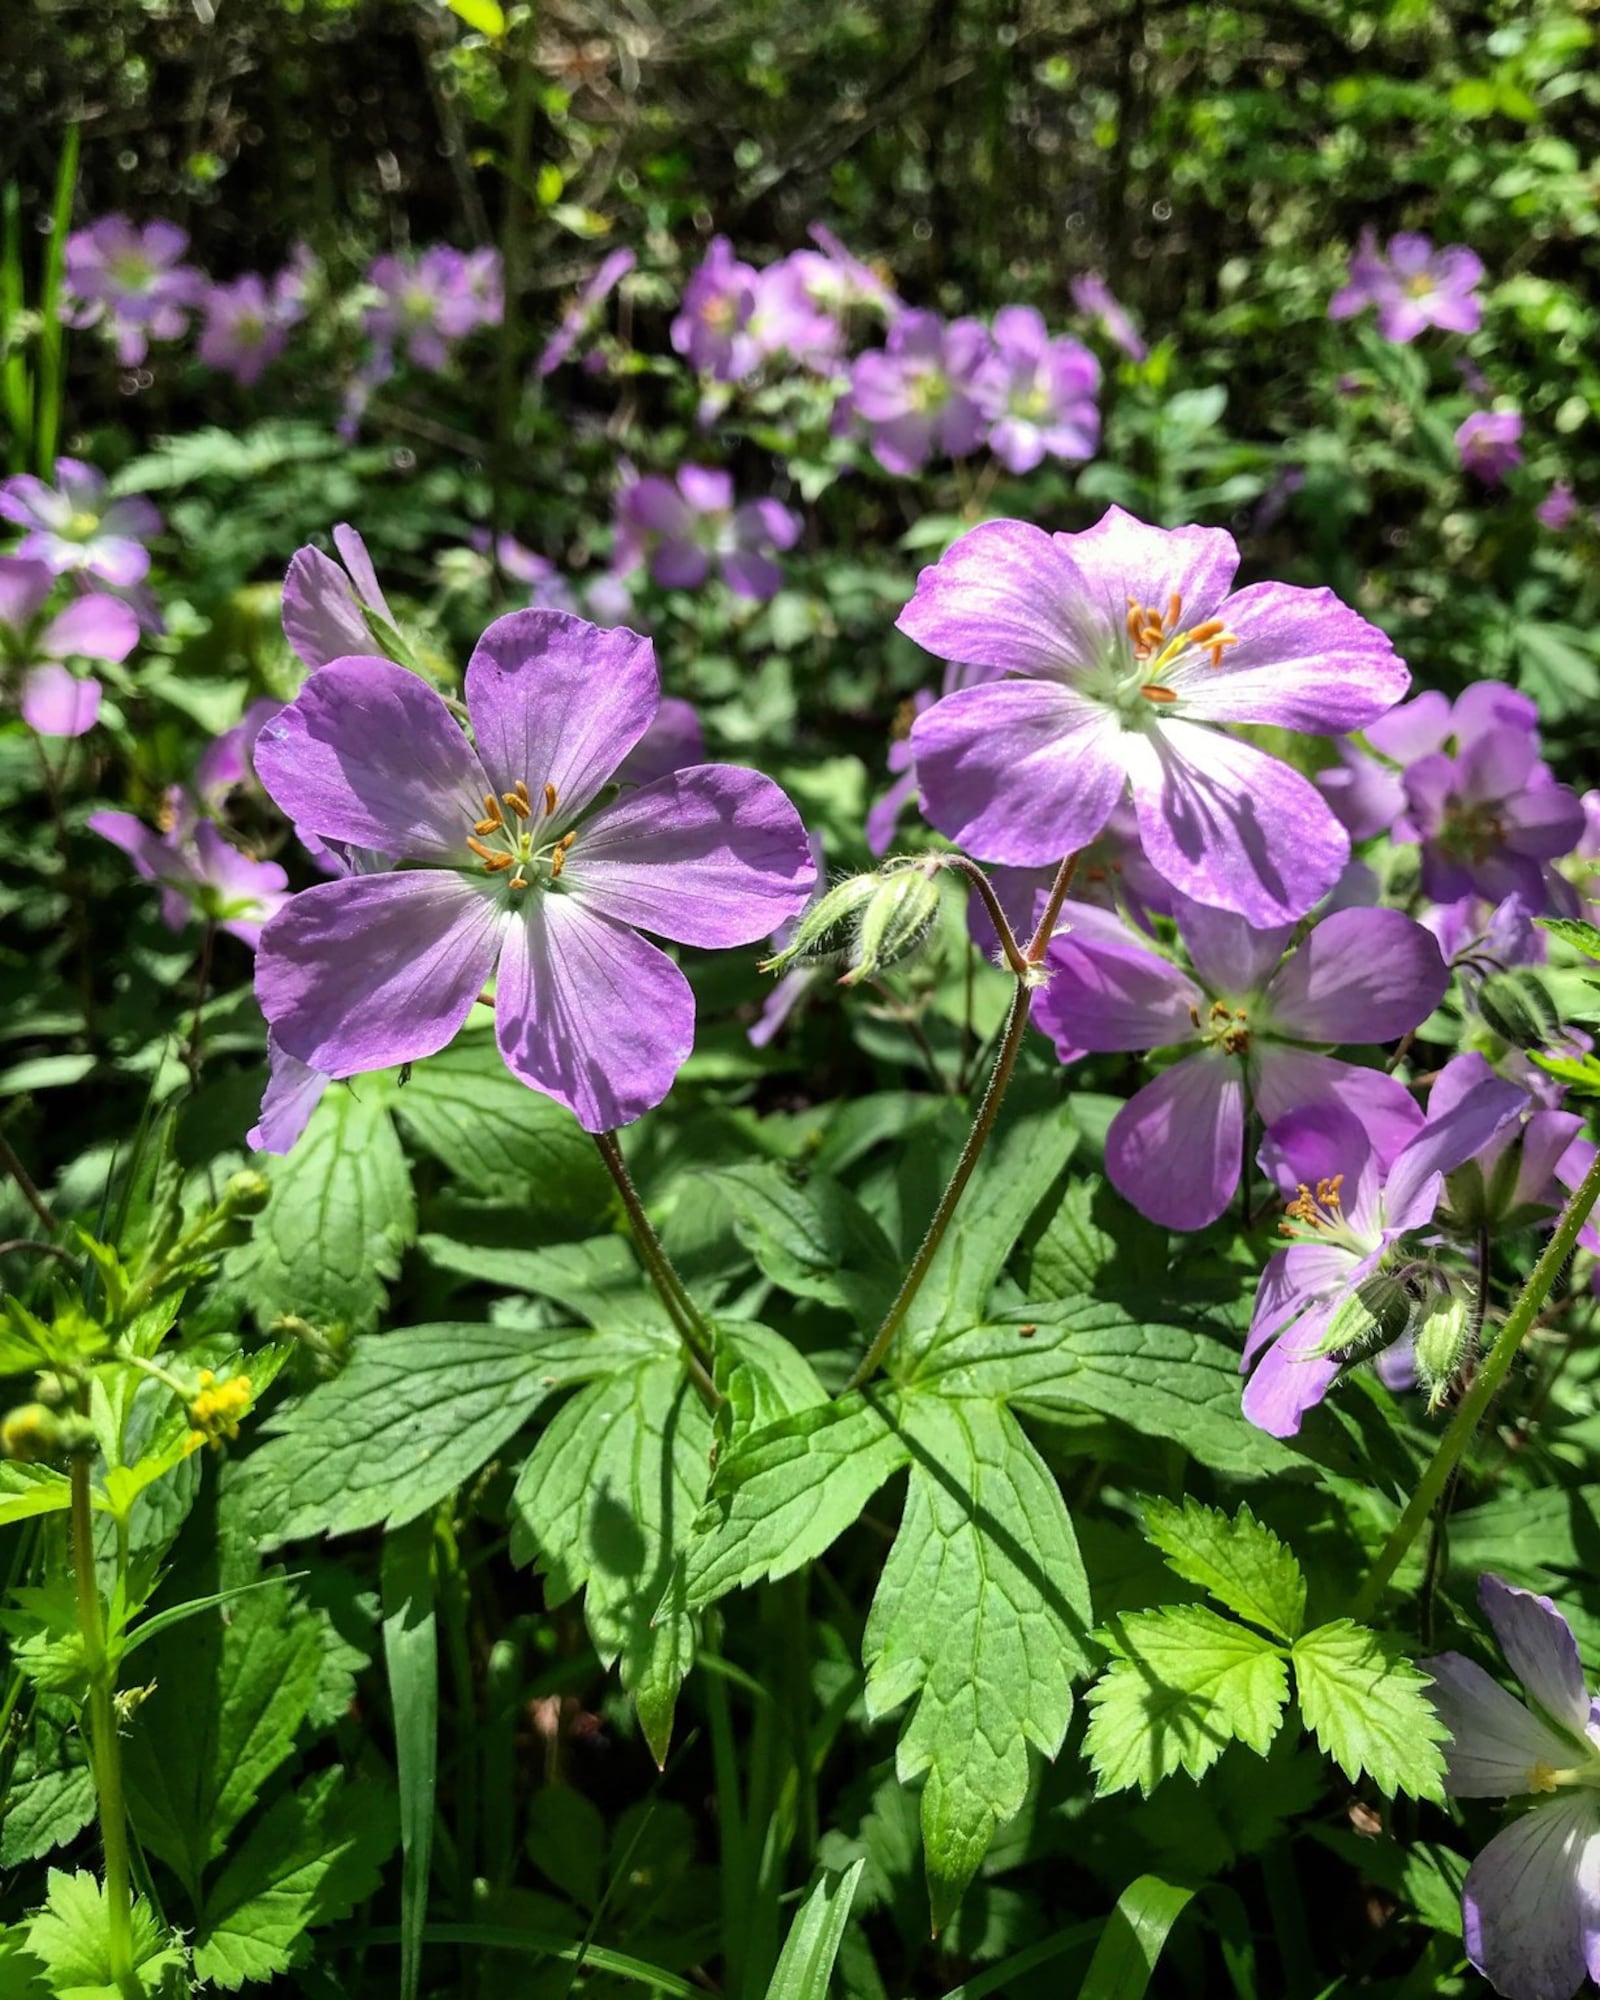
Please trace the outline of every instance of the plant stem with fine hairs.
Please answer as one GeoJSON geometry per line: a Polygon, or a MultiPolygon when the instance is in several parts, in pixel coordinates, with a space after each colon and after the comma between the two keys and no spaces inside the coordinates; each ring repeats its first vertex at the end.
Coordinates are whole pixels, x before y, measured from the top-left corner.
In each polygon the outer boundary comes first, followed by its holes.
{"type": "Polygon", "coordinates": [[[846,1393],[868,1382],[882,1364],[930,1268],[952,1218],[991,1135],[1017,1063],[1030,1012],[1037,971],[1050,942],[1076,866],[1075,855],[1061,863],[1044,910],[1025,951],[1019,953],[1020,970],[994,1064],[965,1143],[922,1242],[866,1355],[846,1386],[846,1393]]]}
{"type": "Polygon", "coordinates": [[[710,1329],[694,1303],[647,1216],[614,1133],[604,1132],[592,1135],[598,1151],[623,1202],[636,1247],[684,1347],[689,1371],[702,1395],[711,1405],[720,1400],[711,1377],[712,1343],[710,1329]]]}
{"type": "Polygon", "coordinates": [[[1519,1349],[1570,1256],[1579,1232],[1600,1195],[1600,1157],[1599,1153],[1579,1187],[1574,1191],[1533,1271],[1496,1338],[1474,1382],[1463,1399],[1411,1499],[1384,1546],[1355,1603],[1352,1615],[1359,1619],[1368,1617],[1426,1522],[1506,1376],[1519,1349]]]}
{"type": "Polygon", "coordinates": [[[88,1453],[80,1449],[71,1456],[70,1493],[72,1553],[79,1627],[90,1683],[88,1736],[104,1854],[109,1969],[118,1989],[132,1999],[143,1991],[136,1978],[133,1957],[130,1862],[114,1689],[114,1669],[108,1655],[96,1573],[88,1453]]]}

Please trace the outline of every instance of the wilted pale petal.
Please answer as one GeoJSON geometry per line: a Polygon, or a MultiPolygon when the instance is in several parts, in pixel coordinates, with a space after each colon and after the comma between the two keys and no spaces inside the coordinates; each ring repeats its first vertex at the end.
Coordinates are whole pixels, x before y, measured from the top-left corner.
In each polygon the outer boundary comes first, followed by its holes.
{"type": "Polygon", "coordinates": [[[1241,1065],[1231,1058],[1208,1052],[1187,1057],[1144,1086],[1115,1116],[1106,1139],[1106,1168],[1116,1190],[1150,1219],[1175,1230],[1197,1230],[1220,1217],[1239,1182],[1244,1128],[1244,1086],[1241,1065]]]}
{"type": "Polygon", "coordinates": [[[595,913],[683,943],[705,946],[736,946],[767,937],[802,908],[817,878],[804,827],[792,803],[775,783],[758,772],[721,765],[702,765],[670,774],[638,792],[624,795],[584,825],[565,865],[563,886],[595,913]]]}
{"type": "Polygon", "coordinates": [[[1600,1916],[1596,1877],[1600,1858],[1600,1804],[1591,1793],[1580,1793],[1539,1804],[1496,1835],[1470,1868],[1463,1890],[1464,1943],[1471,1961],[1505,2000],[1571,2000],[1585,1982],[1600,1916]]]}
{"type": "MultiPolygon", "coordinates": [[[[915,593],[896,621],[899,629],[937,657],[1030,675],[1063,678],[1075,667],[1088,665],[1080,626],[1068,608],[1085,597],[1087,585],[1058,541],[1037,527],[1018,521],[987,522],[960,537],[937,563],[921,571],[915,593]]],[[[1125,616],[1125,605],[1119,599],[1118,618],[1125,616]]]]}
{"type": "Polygon", "coordinates": [[[1411,677],[1385,634],[1343,603],[1332,591],[1265,581],[1237,593],[1216,609],[1239,644],[1225,648],[1218,666],[1197,652],[1170,681],[1186,716],[1203,721],[1265,724],[1317,734],[1341,734],[1364,727],[1385,714],[1405,693],[1411,677]]]}
{"type": "Polygon", "coordinates": [[[1199,726],[1174,720],[1149,733],[1125,736],[1124,753],[1137,811],[1141,844],[1151,863],[1169,883],[1194,899],[1237,912],[1264,929],[1298,920],[1335,884],[1349,857],[1349,838],[1318,791],[1301,774],[1255,747],[1199,726]]]}
{"type": "Polygon", "coordinates": [[[254,765],[260,782],[291,822],[324,839],[377,849],[401,859],[452,861],[467,858],[464,846],[490,787],[481,764],[440,696],[418,677],[387,659],[361,657],[341,659],[312,673],[297,698],[264,724],[254,744],[254,765]]]}
{"type": "Polygon", "coordinates": [[[940,700],[915,721],[911,739],[923,814],[937,829],[981,859],[1022,866],[1046,865],[1082,848],[1100,832],[1125,787],[1121,732],[1112,714],[1055,681],[1005,680],[962,689],[940,700]]]}
{"type": "Polygon", "coordinates": [[[1149,1049],[1196,1039],[1191,1008],[1204,1012],[1207,997],[1180,969],[1158,954],[1138,946],[1119,922],[1111,939],[1099,938],[1078,914],[1080,906],[1068,906],[1061,912],[1061,926],[1046,955],[1050,979],[1035,1001],[1034,1016],[1037,1025],[1056,1040],[1059,1050],[1100,1052],[1149,1049]]]}
{"type": "Polygon", "coordinates": [[[651,641],[623,627],[598,628],[571,614],[541,609],[515,612],[492,622],[475,647],[466,674],[466,698],[480,755],[499,792],[524,782],[537,803],[546,784],[555,787],[557,824],[570,821],[618,769],[653,721],[660,701],[659,680],[651,641]]]}
{"type": "Polygon", "coordinates": [[[1091,596],[1120,628],[1130,597],[1164,612],[1173,591],[1182,599],[1180,624],[1187,627],[1208,617],[1226,595],[1238,566],[1239,554],[1233,538],[1224,530],[1194,526],[1166,529],[1145,523],[1113,505],[1094,526],[1077,534],[1059,534],[1053,538],[1088,584],[1091,596]]]}
{"type": "Polygon", "coordinates": [[[308,668],[324,667],[336,659],[369,654],[373,640],[349,577],[340,565],[317,548],[302,547],[291,560],[284,586],[281,615],[285,637],[294,652],[308,668]]]}
{"type": "Polygon", "coordinates": [[[1480,1578],[1479,1599],[1509,1667],[1524,1689],[1549,1720],[1572,1731],[1581,1743],[1585,1741],[1591,1705],[1576,1642],[1569,1624],[1549,1598],[1510,1584],[1489,1573],[1480,1578]]]}
{"type": "Polygon", "coordinates": [[[1273,979],[1265,996],[1273,1024],[1306,1041],[1335,1043],[1388,1042],[1416,1028],[1444,998],[1450,975],[1433,935],[1397,909],[1352,908],[1336,912],[1317,924],[1273,979]]]}
{"type": "Polygon", "coordinates": [[[24,721],[39,735],[55,738],[78,738],[92,728],[98,718],[102,693],[100,682],[91,678],[79,679],[57,661],[48,661],[23,673],[19,693],[19,705],[24,721]]]}
{"type": "Polygon", "coordinates": [[[264,1014],[286,1052],[327,1076],[344,1077],[420,1059],[448,1045],[463,1023],[493,970],[506,920],[501,900],[491,891],[449,871],[431,871],[347,878],[314,886],[293,897],[263,931],[257,956],[256,993],[264,1014]]]}
{"type": "Polygon", "coordinates": [[[569,1108],[587,1131],[606,1131],[631,1122],[662,1101],[694,1045],[694,1000],[687,981],[670,959],[632,930],[586,910],[578,898],[557,893],[526,900],[507,930],[496,990],[496,1029],[502,1056],[515,1076],[569,1108]]]}
{"type": "Polygon", "coordinates": [[[246,1142],[253,1150],[279,1155],[287,1154],[299,1140],[331,1079],[289,1055],[269,1030],[268,1041],[269,1073],[257,1124],[248,1132],[246,1142]]]}

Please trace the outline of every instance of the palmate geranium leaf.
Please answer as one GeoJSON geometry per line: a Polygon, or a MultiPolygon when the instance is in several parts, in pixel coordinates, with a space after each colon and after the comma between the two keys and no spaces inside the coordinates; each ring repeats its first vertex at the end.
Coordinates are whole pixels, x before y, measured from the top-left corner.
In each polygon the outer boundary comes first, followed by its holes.
{"type": "Polygon", "coordinates": [[[377,1890],[381,1868],[399,1838],[394,1795],[371,1782],[346,1783],[338,1770],[326,1770],[277,1800],[250,1830],[208,1892],[192,1944],[196,1976],[228,1991],[287,1972],[299,1941],[310,1928],[335,1921],[377,1890]]]}
{"type": "Polygon", "coordinates": [[[921,1818],[934,1928],[943,1929],[997,1832],[1022,1806],[1029,1782],[1028,1745],[1052,1758],[1061,1745],[1072,1710],[1072,1681],[1087,1670],[1090,1611],[1087,1584],[1072,1527],[1055,1480],[1007,1410],[974,1401],[954,1405],[932,1398],[908,1400],[902,1413],[912,1469],[901,1526],[875,1595],[863,1642],[868,1713],[878,1718],[913,1700],[896,1755],[902,1782],[922,1777],[921,1818]]]}
{"type": "Polygon", "coordinates": [[[546,1601],[553,1607],[584,1590],[587,1627],[603,1665],[618,1664],[623,1687],[632,1695],[648,1745],[659,1763],[665,1762],[678,1692],[695,1654],[693,1624],[686,1610],[670,1602],[654,1617],[704,1496],[709,1474],[712,1421],[675,1353],[645,1357],[585,1389],[558,1412],[524,1465],[513,1496],[512,1557],[519,1562],[536,1561],[545,1576],[546,1601]]]}
{"type": "Polygon", "coordinates": [[[267,1162],[272,1193],[249,1242],[231,1261],[230,1271],[264,1331],[283,1314],[357,1333],[375,1326],[387,1298],[387,1284],[398,1276],[402,1251],[415,1239],[416,1219],[409,1169],[384,1102],[383,1089],[360,1081],[327,1091],[303,1137],[288,1156],[267,1162]]]}
{"type": "Polygon", "coordinates": [[[796,1183],[777,1164],[761,1163],[721,1170],[708,1178],[732,1211],[735,1233],[766,1276],[785,1290],[851,1311],[865,1325],[879,1320],[893,1297],[902,1273],[899,1257],[877,1221],[852,1192],[827,1175],[815,1174],[803,1184],[796,1183]]]}
{"type": "Polygon", "coordinates": [[[1145,1504],[1146,1535],[1161,1549],[1168,1565],[1179,1577],[1200,1587],[1232,1611],[1288,1643],[1299,1635],[1304,1619],[1306,1588],[1304,1576],[1293,1553],[1243,1506],[1234,1517],[1190,1499],[1179,1506],[1157,1500],[1145,1504]]]}
{"type": "Polygon", "coordinates": [[[348,1533],[380,1524],[398,1525],[426,1511],[478,1470],[552,1394],[661,1349],[665,1337],[641,1331],[528,1330],[471,1323],[445,1323],[365,1338],[343,1372],[267,1422],[267,1442],[239,1467],[233,1495],[264,1548],[306,1535],[348,1533]]]}
{"type": "Polygon", "coordinates": [[[1235,1738],[1264,1756],[1280,1726],[1289,1690],[1287,1666],[1281,1652],[1259,1634],[1200,1605],[1180,1605],[1129,1614],[1113,1622],[1101,1636],[1114,1652],[1113,1664],[1086,1696],[1093,1712],[1084,1744],[1102,1795],[1137,1785],[1144,1794],[1180,1769],[1199,1779],[1235,1738]]]}
{"type": "MultiPolygon", "coordinates": [[[[107,1898],[102,1883],[88,1871],[72,1873],[51,1869],[45,1906],[26,1928],[27,1949],[48,1971],[48,1990],[60,2000],[131,2000],[128,1986],[114,1977],[107,1898]]],[[[133,1991],[153,1997],[168,1989],[168,1980],[186,1963],[187,1953],[176,1937],[164,1929],[143,1896],[134,1899],[131,1911],[133,1991]]]]}
{"type": "Polygon", "coordinates": [[[1440,1745],[1449,1735],[1428,1696],[1429,1679],[1372,1630],[1342,1618],[1305,1633],[1296,1643],[1292,1652],[1300,1711],[1322,1748],[1353,1779],[1365,1772],[1388,1797],[1398,1792],[1430,1800],[1442,1799],[1444,1763],[1440,1745]]]}

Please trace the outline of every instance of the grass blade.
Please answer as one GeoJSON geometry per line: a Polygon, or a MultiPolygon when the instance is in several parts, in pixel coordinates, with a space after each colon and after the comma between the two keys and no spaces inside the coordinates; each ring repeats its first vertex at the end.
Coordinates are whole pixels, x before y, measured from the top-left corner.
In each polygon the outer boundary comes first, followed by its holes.
{"type": "Polygon", "coordinates": [[[401,2000],[417,2000],[430,1875],[437,1767],[439,1669],[432,1569],[433,1522],[427,1515],[385,1535],[382,1564],[383,1643],[393,1716],[398,1776],[402,1850],[401,1911],[401,2000]]]}
{"type": "Polygon", "coordinates": [[[0,351],[4,356],[0,382],[14,468],[20,470],[26,465],[28,441],[32,433],[32,382],[19,324],[26,304],[19,187],[13,183],[6,186],[0,208],[0,351]]]}
{"type": "Polygon", "coordinates": [[[1173,1924],[1192,1898],[1194,1889],[1171,1884],[1152,1874],[1138,1877],[1122,1894],[1108,1919],[1079,1995],[1079,2000],[1142,2000],[1173,1924]]]}
{"type": "Polygon", "coordinates": [[[59,310],[65,249],[77,179],[80,138],[79,128],[73,124],[67,131],[58,167],[51,224],[42,277],[40,303],[42,321],[38,383],[37,470],[47,480],[52,474],[59,434],[62,398],[64,327],[59,310]]]}
{"type": "Polygon", "coordinates": [[[864,1856],[841,1874],[824,1873],[799,1910],[790,1929],[767,1990],[767,2000],[825,2000],[832,1971],[846,1929],[856,1888],[865,1864],[864,1856]]]}

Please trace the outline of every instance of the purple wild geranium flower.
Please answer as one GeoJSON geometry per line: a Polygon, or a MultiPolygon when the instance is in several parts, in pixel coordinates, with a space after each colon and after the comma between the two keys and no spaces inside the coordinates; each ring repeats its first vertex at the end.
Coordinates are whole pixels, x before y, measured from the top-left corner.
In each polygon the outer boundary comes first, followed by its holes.
{"type": "Polygon", "coordinates": [[[1293,1241],[1269,1260],[1260,1281],[1240,1370],[1252,1371],[1243,1398],[1244,1415],[1256,1426],[1279,1438],[1296,1434],[1306,1413],[1323,1399],[1352,1350],[1403,1338],[1425,1269],[1401,1240],[1429,1227],[1444,1195],[1444,1177],[1480,1153],[1526,1101],[1517,1085],[1492,1077],[1425,1122],[1387,1162],[1351,1110],[1334,1099],[1306,1106],[1271,1124],[1260,1158],[1288,1198],[1282,1230],[1293,1241]]]}
{"type": "Polygon", "coordinates": [[[1530,1700],[1521,1703],[1472,1660],[1451,1651],[1421,1663],[1435,1682],[1430,1696],[1452,1739],[1446,1747],[1445,1789],[1453,1797],[1523,1801],[1526,1808],[1496,1834],[1470,1867],[1462,1892],[1463,1934],[1469,1960],[1505,2000],[1569,2000],[1600,1971],[1600,1704],[1591,1699],[1570,1625],[1549,1599],[1484,1574],[1478,1598],[1507,1662],[1530,1700]]]}
{"type": "Polygon", "coordinates": [[[858,356],[851,375],[851,396],[855,415],[865,424],[874,456],[888,472],[904,475],[919,472],[936,452],[956,459],[973,452],[985,436],[985,422],[974,395],[974,380],[991,347],[988,331],[971,318],[946,322],[933,312],[907,311],[890,325],[885,348],[858,356]]]}
{"type": "Polygon", "coordinates": [[[200,303],[207,287],[203,273],[181,261],[189,243],[185,231],[160,220],[139,228],[120,215],[109,215],[68,236],[64,250],[64,289],[69,323],[80,328],[104,322],[110,332],[121,365],[135,368],[147,358],[149,340],[175,340],[187,331],[189,311],[200,303]]]}
{"type": "Polygon", "coordinates": [[[1474,333],[1481,323],[1482,307],[1475,290],[1485,274],[1480,259],[1466,246],[1452,245],[1436,251],[1428,237],[1409,233],[1396,234],[1389,242],[1387,257],[1378,251],[1374,232],[1367,228],[1351,261],[1349,280],[1331,299],[1327,313],[1331,319],[1344,319],[1375,305],[1380,334],[1396,344],[1407,344],[1430,326],[1464,334],[1474,333]]]}
{"type": "Polygon", "coordinates": [[[121,589],[139,583],[149,571],[150,557],[145,541],[162,531],[162,518],[149,500],[136,496],[108,500],[106,478],[95,468],[72,458],[56,460],[54,488],[32,475],[17,475],[0,483],[0,515],[26,531],[15,554],[44,563],[56,575],[72,575],[86,585],[94,579],[121,589]]]}
{"type": "Polygon", "coordinates": [[[1478,411],[1468,416],[1454,434],[1463,469],[1487,486],[1496,487],[1502,483],[1506,474],[1522,462],[1521,440],[1523,419],[1516,411],[1478,411]]]}
{"type": "Polygon", "coordinates": [[[305,317],[306,271],[303,264],[290,264],[269,282],[257,273],[247,273],[230,283],[211,286],[204,299],[204,319],[197,349],[201,362],[247,388],[256,385],[267,366],[281,355],[287,345],[291,329],[305,317]]]}
{"type": "Polygon", "coordinates": [[[276,863],[257,861],[230,843],[216,824],[208,819],[176,825],[160,834],[130,813],[104,810],[89,817],[88,827],[126,854],[142,879],[160,884],[162,917],[169,930],[181,931],[196,914],[253,947],[258,943],[264,924],[289,901],[286,874],[276,863]]]}
{"type": "MultiPolygon", "coordinates": [[[[1448,1177],[1448,1208],[1455,1225],[1468,1234],[1482,1228],[1493,1234],[1521,1229],[1554,1220],[1570,1190],[1580,1184],[1594,1157],[1595,1146],[1583,1137],[1584,1119],[1524,1093],[1523,1103],[1478,1152],[1448,1177]]],[[[1441,1118],[1496,1077],[1482,1054],[1467,1051],[1450,1059],[1429,1089],[1429,1122],[1441,1118]]],[[[1585,1224],[1580,1240],[1590,1249],[1600,1248],[1600,1228],[1591,1220],[1585,1224]]]]}
{"type": "Polygon", "coordinates": [[[48,565],[33,558],[0,557],[0,656],[24,720],[38,735],[62,738],[80,737],[93,726],[98,716],[102,689],[97,679],[76,677],[64,663],[72,658],[114,663],[124,660],[137,641],[139,628],[135,613],[122,601],[96,592],[81,596],[50,618],[47,607],[57,579],[48,565]]]}
{"type": "Polygon", "coordinates": [[[415,257],[384,255],[373,262],[366,277],[382,296],[365,311],[364,328],[385,354],[402,345],[410,363],[428,372],[441,373],[448,364],[452,346],[480,327],[497,323],[501,315],[499,260],[495,251],[477,251],[468,256],[446,245],[433,245],[415,257]]]}
{"type": "Polygon", "coordinates": [[[1035,1018],[1068,1062],[1081,1053],[1179,1048],[1191,1051],[1142,1088],[1117,1114],[1106,1137],[1106,1169],[1120,1194],[1169,1229],[1200,1229],[1220,1217],[1240,1181],[1248,1102],[1269,1126],[1307,1103],[1339,1102],[1359,1110],[1386,1161],[1406,1143],[1419,1120],[1410,1095],[1394,1077],[1316,1052],[1328,1044],[1391,1042],[1417,1026],[1442,1000],[1449,977],[1432,936],[1405,915],[1392,909],[1348,908],[1323,919],[1291,950],[1292,927],[1261,931],[1235,915],[1176,898],[1175,915],[1194,972],[1184,970],[1115,916],[1069,901],[1046,957],[1050,977],[1035,1005],[1035,1018]]]}
{"type": "Polygon", "coordinates": [[[705,258],[686,284],[681,309],[669,328],[672,348],[698,372],[724,382],[736,381],[752,371],[757,359],[755,344],[746,330],[755,307],[758,273],[735,256],[727,237],[714,237],[705,258]]]}
{"type": "Polygon", "coordinates": [[[374,650],[373,618],[397,632],[397,623],[386,601],[362,537],[351,526],[341,523],[332,531],[339,562],[312,546],[302,547],[291,561],[283,590],[282,621],[287,642],[306,667],[315,669],[345,656],[370,654],[374,650]]]}
{"type": "Polygon", "coordinates": [[[542,379],[553,373],[567,358],[580,341],[586,338],[605,301],[620,282],[635,267],[636,257],[632,249],[622,248],[608,254],[579,290],[535,364],[535,374],[542,379]]]}
{"type": "Polygon", "coordinates": [[[391,856],[395,871],[326,882],[298,894],[268,927],[257,962],[257,995],[279,1046],[299,1063],[336,1079],[421,1058],[448,1044],[493,976],[499,1048],[514,1075],[567,1106],[589,1131],[625,1125],[662,1100],[693,1043],[694,1001],[684,974],[635,927],[687,944],[728,947],[760,940],[803,904],[814,879],[803,826],[783,792],[762,774],[714,764],[687,768],[585,814],[654,720],[661,696],[651,644],[628,630],[604,631],[557,612],[523,611],[495,621],[472,654],[465,689],[475,748],[432,688],[391,661],[346,657],[318,670],[257,740],[256,770],[280,809],[306,833],[391,856]]]}
{"type": "Polygon", "coordinates": [[[754,305],[747,326],[756,353],[762,360],[782,355],[821,373],[830,373],[841,359],[846,337],[841,318],[823,301],[828,297],[836,276],[831,262],[818,251],[800,250],[761,271],[756,279],[754,305]]]}
{"type": "Polygon", "coordinates": [[[1131,788],[1145,855],[1169,884],[1195,900],[1233,910],[1264,927],[1297,920],[1333,887],[1349,858],[1349,839],[1313,784],[1267,753],[1226,733],[1226,724],[1253,723],[1330,735],[1368,726],[1403,694],[1410,678],[1385,635],[1328,592],[1268,582],[1231,592],[1239,551],[1225,530],[1151,528],[1114,506],[1087,532],[1051,535],[1022,521],[993,521],[968,532],[923,574],[897,625],[935,656],[1006,670],[1006,679],[946,696],[918,720],[911,735],[925,817],[981,860],[1046,866],[1088,845],[1131,788]]]}
{"type": "Polygon", "coordinates": [[[694,589],[706,582],[714,563],[728,587],[738,595],[759,601],[771,598],[782,585],[782,573],[772,554],[793,548],[802,530],[801,518],[772,498],[735,505],[733,482],[728,472],[685,464],[672,481],[656,475],[641,477],[618,493],[616,567],[624,573],[647,561],[651,578],[661,588],[694,589]]]}
{"type": "Polygon", "coordinates": [[[1149,350],[1122,304],[1118,301],[1101,275],[1093,272],[1073,278],[1069,286],[1075,309],[1094,322],[1107,340],[1137,364],[1148,359],[1149,350]]]}
{"type": "Polygon", "coordinates": [[[1070,462],[1091,458],[1099,442],[1100,420],[1095,400],[1100,384],[1100,366],[1088,349],[1071,336],[1051,337],[1041,314],[1029,306],[1007,306],[994,315],[992,352],[973,375],[972,394],[989,427],[989,447],[1011,473],[1033,471],[1047,456],[1070,462]]]}
{"type": "Polygon", "coordinates": [[[1569,482],[1558,479],[1535,508],[1535,516],[1542,526],[1554,533],[1563,532],[1576,516],[1578,509],[1573,490],[1569,482]]]}

